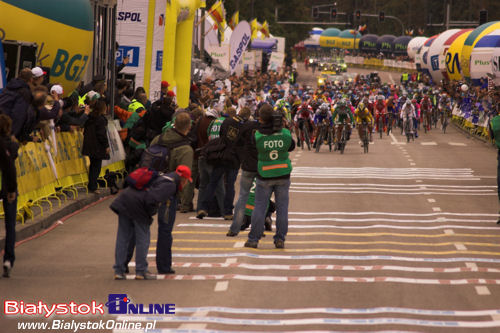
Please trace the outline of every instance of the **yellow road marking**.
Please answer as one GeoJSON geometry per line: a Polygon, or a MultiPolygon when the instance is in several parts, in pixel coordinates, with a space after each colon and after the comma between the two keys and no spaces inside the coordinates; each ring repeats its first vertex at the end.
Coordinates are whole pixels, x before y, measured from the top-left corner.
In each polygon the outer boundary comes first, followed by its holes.
{"type": "MultiPolygon", "coordinates": [[[[331,252],[354,253],[365,253],[367,252],[372,253],[379,252],[398,253],[411,254],[444,255],[468,254],[483,255],[500,256],[500,252],[474,251],[440,251],[442,252],[434,251],[419,251],[407,250],[385,249],[327,249],[323,248],[309,249],[261,249],[245,248],[248,250],[264,251],[291,252],[331,252]]],[[[172,250],[179,251],[224,251],[231,252],[236,250],[241,252],[241,249],[229,248],[196,248],[176,247],[172,247],[172,250]]]]}
{"type": "MultiPolygon", "coordinates": [[[[346,233],[324,232],[290,232],[286,235],[293,236],[338,236],[353,237],[351,236],[360,237],[367,237],[390,236],[398,237],[417,238],[427,238],[456,237],[461,237],[496,238],[500,238],[500,235],[478,234],[455,234],[451,235],[447,234],[437,234],[433,235],[425,234],[414,234],[392,233],[346,233]]],[[[173,234],[195,234],[199,235],[203,234],[208,235],[225,235],[227,232],[205,231],[174,231],[173,234]]],[[[249,231],[244,231],[239,233],[242,235],[246,235],[249,231]]]]}

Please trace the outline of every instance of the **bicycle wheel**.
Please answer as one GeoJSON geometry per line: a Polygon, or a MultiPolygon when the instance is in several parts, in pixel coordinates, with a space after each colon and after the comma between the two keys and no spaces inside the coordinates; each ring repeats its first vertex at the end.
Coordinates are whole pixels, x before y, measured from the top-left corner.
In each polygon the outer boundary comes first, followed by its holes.
{"type": "Polygon", "coordinates": [[[382,117],[379,117],[378,127],[380,139],[382,139],[383,131],[383,121],[382,117]]]}
{"type": "Polygon", "coordinates": [[[329,149],[330,153],[332,150],[333,140],[332,131],[330,127],[328,130],[328,141],[329,149]]]}
{"type": "Polygon", "coordinates": [[[339,143],[339,149],[341,154],[343,154],[345,149],[346,139],[346,131],[344,126],[341,136],[341,139],[339,143]]]}
{"type": "Polygon", "coordinates": [[[306,144],[309,151],[311,150],[311,146],[309,134],[308,128],[306,123],[305,122],[303,127],[304,129],[304,139],[306,144]]]}
{"type": "Polygon", "coordinates": [[[324,126],[322,126],[319,134],[317,138],[316,139],[316,143],[315,152],[318,153],[320,149],[322,142],[323,144],[324,132],[324,126]]]}
{"type": "Polygon", "coordinates": [[[299,134],[300,138],[297,140],[300,141],[300,145],[302,150],[304,149],[305,142],[304,137],[304,132],[301,128],[301,130],[299,130],[299,134]]]}
{"type": "Polygon", "coordinates": [[[428,127],[427,122],[427,118],[428,117],[424,116],[424,125],[423,123],[424,129],[424,133],[427,133],[427,125],[428,127]]]}

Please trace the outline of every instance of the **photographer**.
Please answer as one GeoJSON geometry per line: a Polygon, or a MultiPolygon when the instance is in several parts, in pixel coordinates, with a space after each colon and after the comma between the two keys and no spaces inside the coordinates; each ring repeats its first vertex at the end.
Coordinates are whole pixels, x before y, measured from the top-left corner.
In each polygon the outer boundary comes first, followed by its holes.
{"type": "Polygon", "coordinates": [[[259,120],[261,127],[255,132],[255,142],[258,154],[258,159],[255,198],[255,206],[251,222],[251,229],[244,247],[257,248],[259,240],[263,234],[265,217],[268,204],[273,191],[275,195],[276,211],[277,216],[276,221],[276,233],[274,237],[274,243],[276,248],[284,248],[285,237],[288,229],[288,213],[290,178],[292,168],[288,152],[292,151],[295,147],[295,143],[289,130],[283,127],[284,120],[281,114],[274,112],[270,104],[264,104],[259,110],[259,120]]]}

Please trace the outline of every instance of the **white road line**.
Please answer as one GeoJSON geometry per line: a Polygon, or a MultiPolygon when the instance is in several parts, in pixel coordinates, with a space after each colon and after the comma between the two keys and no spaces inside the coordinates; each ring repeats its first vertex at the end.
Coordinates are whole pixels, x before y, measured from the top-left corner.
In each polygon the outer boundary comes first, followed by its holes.
{"type": "Polygon", "coordinates": [[[447,143],[452,146],[468,146],[464,143],[451,142],[447,143]]]}
{"type": "Polygon", "coordinates": [[[237,258],[228,258],[225,263],[228,264],[228,265],[237,263],[237,258]]]}
{"type": "Polygon", "coordinates": [[[439,207],[432,207],[433,211],[436,212],[440,212],[441,210],[441,208],[439,207]]]}
{"type": "Polygon", "coordinates": [[[424,181],[420,180],[416,180],[417,183],[422,183],[424,181]]]}
{"type": "Polygon", "coordinates": [[[430,203],[434,203],[437,201],[435,199],[429,198],[426,200],[430,203]]]}
{"type": "Polygon", "coordinates": [[[235,242],[234,246],[232,247],[237,248],[243,248],[245,243],[246,242],[235,242]]]}
{"type": "Polygon", "coordinates": [[[460,243],[456,243],[454,244],[456,249],[460,251],[467,251],[467,247],[464,245],[460,243]]]}
{"type": "Polygon", "coordinates": [[[478,295],[483,295],[481,296],[487,295],[491,295],[491,293],[488,288],[489,287],[483,286],[475,286],[476,291],[478,295]]]}
{"type": "Polygon", "coordinates": [[[416,166],[416,163],[410,163],[410,166],[416,166]]]}
{"type": "MultiPolygon", "coordinates": [[[[313,225],[309,224],[303,225],[289,225],[289,229],[328,229],[351,230],[380,229],[412,230],[436,230],[453,228],[454,229],[481,230],[493,230],[498,231],[498,226],[491,227],[477,226],[445,225],[424,227],[416,226],[405,226],[395,225],[379,224],[364,226],[352,226],[352,221],[350,221],[348,226],[328,225],[313,225]]],[[[227,228],[227,225],[223,224],[210,224],[195,223],[191,224],[181,224],[177,227],[216,228],[227,228]]],[[[493,224],[498,220],[485,220],[484,223],[493,224]]]]}
{"type": "Polygon", "coordinates": [[[433,146],[437,145],[437,143],[432,141],[430,142],[422,142],[419,144],[426,146],[433,146]]]}
{"type": "Polygon", "coordinates": [[[468,263],[470,262],[466,263],[465,264],[466,267],[471,269],[473,270],[477,270],[478,268],[477,264],[473,263],[468,263]]]}
{"type": "MultiPolygon", "coordinates": [[[[186,332],[186,330],[202,330],[206,329],[207,325],[208,324],[198,323],[183,323],[185,324],[181,324],[178,329],[182,332],[186,332]]],[[[172,332],[175,330],[168,329],[170,330],[165,330],[165,332],[172,332]]],[[[126,331],[120,330],[116,332],[128,332],[126,331]]],[[[154,332],[155,332],[159,331],[155,329],[154,332]]],[[[137,332],[139,331],[135,331],[133,332],[137,332]]]]}
{"type": "MultiPolygon", "coordinates": [[[[356,212],[343,212],[339,211],[323,212],[308,212],[290,211],[287,215],[314,216],[318,216],[331,215],[336,216],[340,215],[355,216],[365,216],[369,215],[388,216],[396,216],[419,217],[427,217],[448,215],[451,216],[470,216],[493,217],[498,217],[498,213],[483,213],[479,212],[475,213],[463,212],[450,212],[428,213],[418,213],[412,212],[408,213],[404,212],[403,213],[391,212],[378,212],[374,211],[356,212]]],[[[203,220],[220,220],[223,218],[207,217],[203,220]]],[[[193,216],[188,218],[191,220],[200,220],[193,216]]]]}
{"type": "Polygon", "coordinates": [[[226,291],[228,289],[228,285],[229,281],[219,281],[221,282],[217,282],[214,291],[217,292],[226,291]]]}
{"type": "Polygon", "coordinates": [[[448,235],[453,235],[455,234],[453,230],[449,229],[445,229],[447,230],[444,230],[444,233],[448,235]]]}
{"type": "MultiPolygon", "coordinates": [[[[424,186],[428,188],[446,188],[465,189],[463,188],[472,189],[489,189],[496,190],[498,186],[494,185],[449,185],[427,184],[416,185],[408,184],[391,184],[369,183],[327,183],[323,182],[319,183],[299,182],[293,182],[292,185],[295,186],[319,186],[323,187],[330,186],[334,187],[337,186],[362,186],[366,187],[399,188],[418,188],[424,186]]],[[[423,180],[416,180],[416,182],[421,183],[423,180]]]]}
{"type": "Polygon", "coordinates": [[[350,191],[320,190],[297,190],[293,189],[289,191],[292,193],[303,193],[326,194],[331,194],[335,193],[348,194],[379,194],[402,195],[415,195],[413,196],[422,195],[432,195],[430,194],[439,195],[443,195],[462,196],[466,195],[471,196],[497,196],[497,194],[492,192],[490,193],[475,193],[459,192],[461,193],[455,192],[456,193],[448,192],[399,192],[377,191],[350,191]]]}
{"type": "Polygon", "coordinates": [[[389,80],[391,84],[395,84],[395,82],[393,78],[391,73],[389,73],[389,80]]]}

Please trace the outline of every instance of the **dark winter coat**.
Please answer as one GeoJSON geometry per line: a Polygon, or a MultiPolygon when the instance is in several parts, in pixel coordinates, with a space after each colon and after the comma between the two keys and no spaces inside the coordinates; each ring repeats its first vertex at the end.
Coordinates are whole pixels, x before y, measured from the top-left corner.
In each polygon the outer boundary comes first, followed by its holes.
{"type": "Polygon", "coordinates": [[[100,115],[101,116],[90,116],[86,122],[84,128],[84,137],[82,149],[82,154],[94,159],[100,159],[102,160],[110,158],[107,155],[106,150],[109,146],[106,129],[107,125],[107,120],[104,116],[100,115]]]}
{"type": "Polygon", "coordinates": [[[259,129],[260,125],[258,121],[248,121],[241,126],[240,135],[236,144],[236,148],[241,162],[241,166],[242,170],[252,172],[257,172],[258,153],[256,148],[255,141],[255,131],[259,129]]]}
{"type": "Polygon", "coordinates": [[[12,134],[20,141],[26,141],[36,124],[37,118],[36,113],[33,113],[30,107],[32,100],[32,94],[29,85],[24,81],[18,78],[14,78],[9,82],[4,90],[0,94],[0,112],[9,116],[12,120],[12,134]]]}
{"type": "Polygon", "coordinates": [[[7,193],[17,192],[17,180],[16,173],[15,160],[18,156],[18,152],[19,146],[16,142],[11,141],[10,138],[0,137],[0,168],[2,175],[2,182],[1,193],[2,197],[7,193]]]}
{"type": "Polygon", "coordinates": [[[168,147],[168,146],[177,145],[182,142],[186,143],[185,145],[181,145],[176,147],[171,150],[170,154],[169,171],[173,171],[180,165],[185,165],[192,169],[193,159],[193,155],[194,153],[192,148],[188,137],[183,135],[173,128],[168,129],[162,134],[156,137],[151,143],[151,145],[157,144],[168,147]]]}
{"type": "Polygon", "coordinates": [[[240,162],[238,154],[236,151],[236,143],[238,139],[240,134],[240,130],[244,123],[243,119],[237,116],[235,117],[229,117],[224,120],[221,126],[220,131],[220,136],[224,142],[226,146],[223,159],[221,162],[223,165],[233,169],[239,169],[240,165],[240,162]]]}
{"type": "Polygon", "coordinates": [[[175,195],[176,195],[180,181],[180,176],[174,172],[163,175],[165,176],[160,175],[152,182],[146,190],[137,190],[131,186],[124,189],[112,203],[109,207],[118,215],[123,214],[136,221],[151,224],[153,221],[152,217],[156,214],[160,203],[164,203],[175,195]]]}

